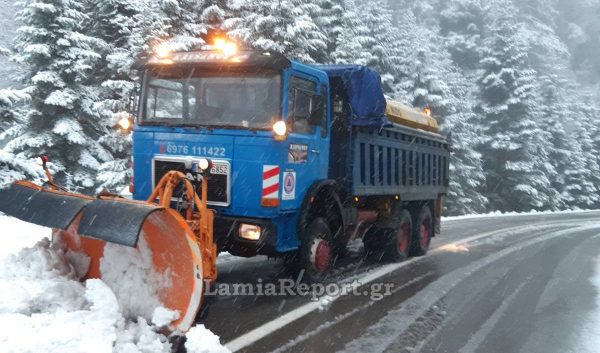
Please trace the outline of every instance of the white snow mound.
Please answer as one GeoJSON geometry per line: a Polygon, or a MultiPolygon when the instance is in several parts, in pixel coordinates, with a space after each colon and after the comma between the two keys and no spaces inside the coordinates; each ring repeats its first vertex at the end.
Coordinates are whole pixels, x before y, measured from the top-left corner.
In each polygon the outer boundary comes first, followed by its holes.
{"type": "Polygon", "coordinates": [[[53,248],[49,240],[45,238],[34,247],[22,249],[17,255],[9,255],[5,261],[4,265],[0,267],[0,314],[7,313],[17,313],[27,315],[44,312],[53,313],[59,309],[68,311],[79,310],[85,306],[84,287],[78,282],[77,272],[74,267],[68,263],[65,254],[59,249],[53,248]]]}
{"type": "MultiPolygon", "coordinates": [[[[159,332],[161,327],[176,319],[178,314],[159,305],[150,313],[153,324],[143,317],[131,317],[123,312],[133,313],[139,310],[139,306],[125,310],[108,284],[95,278],[82,283],[78,280],[89,262],[85,255],[65,252],[45,238],[33,247],[22,249],[19,253],[7,256],[4,260],[0,259],[0,346],[3,353],[43,352],[54,353],[70,352],[101,353],[144,353],[171,352],[171,346],[167,337],[159,332]]],[[[188,353],[219,353],[228,352],[219,342],[219,338],[202,326],[191,329],[188,353]]],[[[136,271],[145,264],[134,256],[133,265],[125,266],[125,270],[136,271]]],[[[144,301],[145,289],[138,293],[138,300],[144,301]]],[[[0,221],[8,219],[0,216],[0,221]]]]}
{"type": "Polygon", "coordinates": [[[186,334],[187,340],[185,344],[185,347],[188,353],[231,353],[230,350],[220,344],[219,337],[204,327],[205,326],[201,324],[194,327],[186,334]]]}
{"type": "Polygon", "coordinates": [[[152,269],[152,254],[146,243],[143,234],[139,237],[138,248],[133,248],[110,243],[106,244],[103,257],[100,262],[100,269],[103,280],[112,288],[116,295],[125,317],[134,319],[140,316],[149,321],[155,318],[163,327],[179,317],[179,312],[172,312],[162,307],[161,303],[157,296],[158,289],[172,285],[152,269]],[[172,318],[169,322],[165,320],[172,318]],[[158,308],[159,312],[155,313],[158,308]]]}

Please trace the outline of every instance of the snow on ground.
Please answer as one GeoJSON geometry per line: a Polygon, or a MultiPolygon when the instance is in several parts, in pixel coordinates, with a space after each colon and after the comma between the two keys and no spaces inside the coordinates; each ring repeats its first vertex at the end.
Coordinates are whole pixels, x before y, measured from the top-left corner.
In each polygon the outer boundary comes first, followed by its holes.
{"type": "MultiPolygon", "coordinates": [[[[133,312],[146,315],[147,306],[127,307],[131,301],[120,302],[109,286],[101,280],[88,280],[83,283],[78,280],[82,270],[78,268],[85,261],[64,252],[59,246],[49,241],[50,229],[34,226],[0,214],[0,227],[3,245],[0,252],[0,350],[7,353],[40,352],[142,353],[171,352],[171,346],[166,336],[160,333],[160,328],[142,317],[130,321],[127,314],[133,312]]],[[[220,344],[218,337],[201,325],[197,325],[188,334],[187,351],[191,353],[224,353],[229,351],[220,344]]],[[[175,317],[172,312],[159,306],[151,315],[152,321],[162,325],[169,323],[175,317]]],[[[145,263],[142,258],[136,269],[143,268],[145,263]]],[[[138,296],[140,302],[145,299],[138,296]]]]}
{"type": "Polygon", "coordinates": [[[533,210],[529,212],[502,212],[498,211],[485,214],[472,214],[468,215],[452,216],[442,217],[442,221],[452,221],[468,219],[481,218],[495,217],[514,216],[522,216],[539,215],[562,214],[582,213],[593,212],[599,212],[600,210],[574,210],[552,211],[539,211],[533,210]]]}
{"type": "MultiPolygon", "coordinates": [[[[120,301],[107,284],[100,280],[89,280],[82,284],[78,279],[81,275],[81,267],[85,260],[75,254],[66,254],[47,239],[52,232],[48,229],[30,224],[0,214],[0,229],[2,233],[2,245],[0,249],[0,346],[2,352],[115,352],[124,353],[147,352],[170,352],[171,346],[166,336],[161,333],[157,325],[164,325],[174,318],[174,313],[160,307],[150,314],[146,305],[136,306],[132,300],[120,301]],[[128,319],[128,315],[143,315],[135,320],[128,319]]],[[[188,331],[186,347],[190,353],[201,353],[228,352],[220,343],[219,338],[201,324],[188,331]]],[[[444,218],[448,220],[523,214],[488,214],[444,218]]],[[[143,271],[147,266],[147,257],[142,256],[137,260],[137,266],[132,271],[143,271]]],[[[236,261],[234,257],[226,253],[219,257],[220,262],[236,261]]],[[[116,261],[122,254],[123,249],[115,249],[110,261],[116,261]]],[[[118,280],[127,282],[131,273],[124,273],[118,280]]],[[[150,295],[147,303],[156,306],[150,295]]],[[[541,214],[535,212],[526,214],[541,214]]]]}
{"type": "Polygon", "coordinates": [[[45,237],[51,237],[51,231],[47,228],[28,223],[0,214],[0,232],[2,235],[2,240],[0,248],[0,263],[4,262],[4,260],[8,255],[16,253],[23,248],[33,246],[45,237]]]}
{"type": "Polygon", "coordinates": [[[576,351],[581,352],[598,352],[598,347],[600,347],[600,255],[596,260],[595,272],[592,278],[590,278],[591,283],[596,287],[597,294],[596,295],[596,304],[595,309],[590,312],[587,320],[580,334],[580,339],[579,341],[581,345],[576,351]]]}

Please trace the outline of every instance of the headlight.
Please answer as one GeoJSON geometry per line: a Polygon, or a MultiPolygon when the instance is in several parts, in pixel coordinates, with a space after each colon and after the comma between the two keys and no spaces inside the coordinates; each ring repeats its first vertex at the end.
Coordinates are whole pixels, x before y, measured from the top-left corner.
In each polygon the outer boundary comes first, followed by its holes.
{"type": "Polygon", "coordinates": [[[131,131],[133,123],[133,119],[132,115],[126,112],[119,112],[114,114],[114,119],[117,121],[116,126],[118,128],[123,132],[127,133],[131,131]]]}
{"type": "Polygon", "coordinates": [[[211,165],[211,161],[205,158],[203,158],[198,160],[198,166],[202,172],[210,169],[211,165]]]}
{"type": "Polygon", "coordinates": [[[240,224],[239,229],[239,237],[248,240],[256,241],[259,240],[261,233],[261,227],[256,225],[248,224],[240,224]]]}
{"type": "Polygon", "coordinates": [[[283,121],[277,121],[273,126],[273,130],[275,137],[276,140],[285,140],[287,129],[286,123],[283,121]]]}
{"type": "Polygon", "coordinates": [[[126,117],[122,117],[118,122],[119,127],[124,130],[129,130],[130,126],[131,128],[131,123],[129,119],[126,117]]]}

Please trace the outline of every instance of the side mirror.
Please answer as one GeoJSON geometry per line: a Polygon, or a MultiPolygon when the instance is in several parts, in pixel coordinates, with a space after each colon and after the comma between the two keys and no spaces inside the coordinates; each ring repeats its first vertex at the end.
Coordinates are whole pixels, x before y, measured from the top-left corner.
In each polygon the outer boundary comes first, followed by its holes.
{"type": "Polygon", "coordinates": [[[319,95],[313,95],[311,98],[310,113],[309,120],[309,124],[315,126],[320,126],[324,116],[324,112],[325,106],[323,96],[319,95]]]}

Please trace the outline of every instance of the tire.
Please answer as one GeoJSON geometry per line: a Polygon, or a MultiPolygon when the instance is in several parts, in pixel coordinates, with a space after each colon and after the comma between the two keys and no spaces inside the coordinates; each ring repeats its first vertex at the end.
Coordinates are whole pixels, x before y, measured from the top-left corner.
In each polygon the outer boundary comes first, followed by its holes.
{"type": "Polygon", "coordinates": [[[386,236],[386,230],[378,227],[375,225],[366,230],[364,234],[362,239],[367,260],[372,263],[376,263],[384,261],[385,251],[384,243],[384,239],[386,236]]]}
{"type": "Polygon", "coordinates": [[[394,219],[390,221],[391,225],[387,227],[372,227],[365,235],[363,239],[366,254],[368,259],[373,262],[400,262],[406,259],[409,254],[411,245],[412,223],[412,219],[410,213],[406,210],[400,209],[394,217],[394,219]]]}
{"type": "Polygon", "coordinates": [[[413,231],[410,255],[413,256],[422,256],[427,253],[433,234],[433,220],[431,211],[428,203],[425,203],[418,211],[413,220],[413,231]]]}
{"type": "Polygon", "coordinates": [[[287,261],[286,265],[295,277],[302,275],[302,281],[309,283],[320,282],[329,275],[334,265],[336,257],[335,254],[335,248],[330,228],[325,218],[319,217],[310,222],[304,233],[302,238],[299,252],[287,261]]]}

